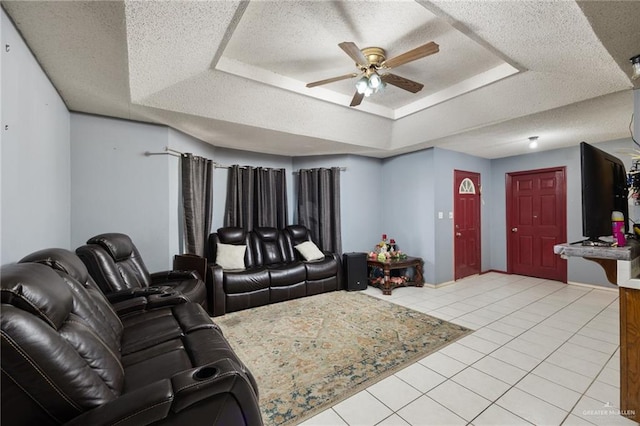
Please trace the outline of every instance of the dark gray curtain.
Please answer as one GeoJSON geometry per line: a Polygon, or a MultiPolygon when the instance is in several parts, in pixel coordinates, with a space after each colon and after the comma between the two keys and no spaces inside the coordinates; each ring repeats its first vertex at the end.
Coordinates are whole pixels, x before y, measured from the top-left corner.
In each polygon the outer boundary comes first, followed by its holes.
{"type": "Polygon", "coordinates": [[[185,253],[205,256],[205,244],[210,232],[212,216],[212,194],[213,162],[208,159],[190,154],[184,154],[181,158],[181,178],[184,219],[185,253]]]}
{"type": "Polygon", "coordinates": [[[258,227],[274,227],[282,230],[288,223],[286,187],[286,177],[284,169],[256,168],[234,165],[229,168],[224,225],[241,227],[247,230],[251,230],[258,227]]]}
{"type": "Polygon", "coordinates": [[[335,167],[330,169],[321,168],[317,169],[304,169],[299,171],[298,178],[298,222],[309,229],[313,240],[321,249],[341,254],[340,190],[340,168],[335,167]]]}

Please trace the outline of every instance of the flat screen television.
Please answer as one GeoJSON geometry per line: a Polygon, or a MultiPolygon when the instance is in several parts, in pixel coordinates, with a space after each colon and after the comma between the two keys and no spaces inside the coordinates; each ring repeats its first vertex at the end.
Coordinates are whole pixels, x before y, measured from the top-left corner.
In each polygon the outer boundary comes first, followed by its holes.
{"type": "Polygon", "coordinates": [[[581,142],[580,146],[581,158],[582,200],[582,221],[583,235],[588,239],[584,242],[600,243],[600,237],[612,235],[611,211],[619,211],[623,213],[625,230],[629,231],[627,174],[624,165],[620,159],[585,142],[581,142]]]}

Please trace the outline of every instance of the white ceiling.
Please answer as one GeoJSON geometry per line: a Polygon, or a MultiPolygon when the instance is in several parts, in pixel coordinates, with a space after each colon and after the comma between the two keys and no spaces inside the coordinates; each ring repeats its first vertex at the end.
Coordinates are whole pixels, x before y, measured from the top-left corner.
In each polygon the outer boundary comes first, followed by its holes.
{"type": "Polygon", "coordinates": [[[412,1],[408,0],[364,1],[175,1],[1,1],[70,110],[164,124],[217,146],[291,156],[349,153],[381,157],[437,146],[487,158],[496,158],[528,152],[527,138],[537,134],[541,150],[627,137],[634,104],[629,58],[640,53],[640,1],[412,1]],[[351,109],[355,78],[312,88],[304,87],[309,82],[358,71],[353,61],[337,45],[350,40],[360,48],[375,46],[386,49],[387,59],[434,40],[441,52],[392,69],[393,73],[424,84],[424,89],[415,95],[391,85],[351,109]]]}

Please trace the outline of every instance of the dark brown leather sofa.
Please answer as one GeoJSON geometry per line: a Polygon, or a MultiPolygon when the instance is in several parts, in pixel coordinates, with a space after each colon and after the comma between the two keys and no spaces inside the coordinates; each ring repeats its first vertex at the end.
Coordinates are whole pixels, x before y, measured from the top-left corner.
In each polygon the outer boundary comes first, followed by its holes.
{"type": "Polygon", "coordinates": [[[86,244],[76,249],[76,253],[86,265],[90,274],[110,301],[115,302],[124,298],[128,298],[132,293],[160,293],[174,291],[181,293],[187,300],[200,304],[206,308],[206,287],[204,281],[195,273],[191,271],[163,271],[150,274],[139,253],[129,236],[119,233],[105,233],[90,238],[86,244]]]}
{"type": "Polygon", "coordinates": [[[291,225],[282,230],[268,227],[258,228],[250,232],[238,227],[219,228],[216,233],[211,234],[208,241],[209,276],[207,280],[209,300],[209,306],[213,306],[213,316],[278,302],[342,289],[342,272],[340,258],[336,253],[325,252],[321,260],[305,261],[295,248],[298,244],[311,240],[308,229],[300,225],[291,225]],[[243,269],[224,269],[216,263],[218,244],[227,244],[237,246],[246,246],[243,269]]]}
{"type": "Polygon", "coordinates": [[[158,297],[153,308],[147,303],[136,312],[130,310],[119,316],[88,274],[84,264],[71,252],[60,249],[38,251],[15,264],[0,268],[2,385],[1,394],[1,421],[3,425],[148,425],[188,424],[193,425],[262,425],[255,380],[230,347],[219,328],[212,322],[202,307],[176,294],[131,295],[132,299],[158,297]]]}

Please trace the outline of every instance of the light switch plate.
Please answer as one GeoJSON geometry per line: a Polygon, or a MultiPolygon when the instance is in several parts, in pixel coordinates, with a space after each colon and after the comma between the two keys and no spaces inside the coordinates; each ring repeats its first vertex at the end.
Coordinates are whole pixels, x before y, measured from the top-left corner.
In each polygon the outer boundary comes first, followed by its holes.
{"type": "Polygon", "coordinates": [[[453,219],[453,212],[449,212],[449,219],[453,219]]]}

